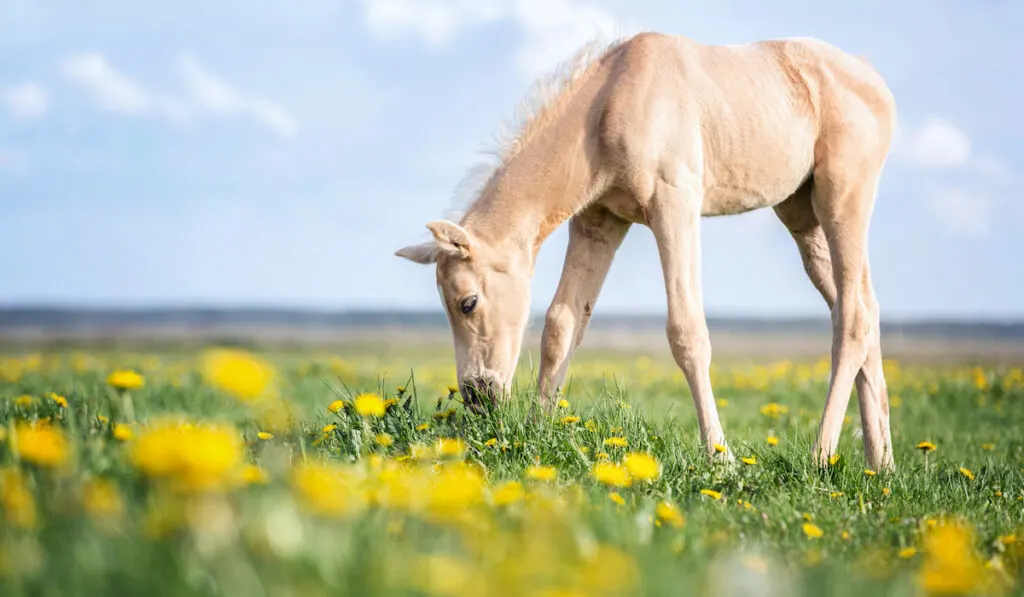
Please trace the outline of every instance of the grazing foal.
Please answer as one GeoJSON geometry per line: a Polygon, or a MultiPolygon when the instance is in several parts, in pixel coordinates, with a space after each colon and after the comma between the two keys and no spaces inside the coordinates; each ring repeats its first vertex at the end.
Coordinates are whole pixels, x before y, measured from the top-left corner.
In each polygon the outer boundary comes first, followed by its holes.
{"type": "Polygon", "coordinates": [[[459,223],[443,220],[426,224],[434,239],[395,252],[417,263],[436,263],[437,286],[452,329],[460,388],[468,405],[506,395],[516,366],[529,313],[531,281],[537,250],[554,229],[568,219],[570,235],[562,276],[544,325],[539,383],[541,400],[547,406],[564,380],[571,356],[581,341],[612,259],[632,223],[650,227],[656,240],[667,293],[667,335],[671,350],[689,385],[699,421],[700,437],[710,459],[716,456],[714,444],[726,445],[710,382],[711,349],[702,300],[700,264],[700,219],[771,207],[795,239],[808,276],[831,310],[833,333],[830,383],[813,455],[822,465],[836,450],[846,406],[855,383],[858,394],[866,458],[873,468],[892,467],[888,401],[879,339],[879,311],[869,275],[867,243],[870,216],[895,125],[895,101],[881,76],[861,59],[815,39],[769,40],[726,46],[705,45],[681,36],[643,33],[610,45],[590,60],[584,52],[510,144],[459,223]]]}

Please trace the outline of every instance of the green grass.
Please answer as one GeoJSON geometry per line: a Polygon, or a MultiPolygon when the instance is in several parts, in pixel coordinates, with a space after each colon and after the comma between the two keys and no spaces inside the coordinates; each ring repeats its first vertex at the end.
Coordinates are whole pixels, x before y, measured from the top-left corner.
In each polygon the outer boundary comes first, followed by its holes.
{"type": "MultiPolygon", "coordinates": [[[[931,579],[987,578],[1013,595],[1021,593],[1020,541],[1024,541],[1024,396],[1019,369],[888,369],[897,471],[869,476],[864,470],[856,397],[852,398],[836,465],[824,471],[812,466],[810,452],[827,385],[827,370],[809,364],[720,366],[714,381],[726,436],[736,457],[755,457],[756,464],[710,464],[704,458],[688,391],[672,364],[629,356],[575,361],[578,374],[566,394],[569,405],[548,416],[536,410],[528,370],[513,401],[486,416],[467,414],[442,386],[451,378],[450,363],[440,357],[410,371],[400,357],[386,363],[368,356],[339,361],[299,354],[273,355],[279,374],[275,387],[294,417],[267,441],[257,438],[266,421],[261,409],[206,385],[191,354],[153,359],[138,355],[98,354],[91,364],[69,355],[0,362],[0,422],[7,437],[0,447],[0,595],[672,595],[919,595],[922,567],[977,557],[978,567],[939,567],[931,579]],[[209,492],[176,492],[132,459],[149,423],[167,414],[227,424],[242,440],[240,464],[258,464],[268,480],[209,492]],[[18,424],[47,419],[69,439],[68,464],[53,469],[28,462],[15,449],[18,424]],[[590,475],[601,451],[614,463],[631,451],[650,453],[661,463],[657,480],[605,487],[590,475]],[[465,468],[449,465],[453,476],[442,482],[430,464],[402,458],[416,445],[433,446],[439,438],[460,438],[465,444],[465,468]],[[398,384],[408,387],[383,418],[363,418],[349,408],[329,413],[328,404],[367,391],[394,398],[398,384]],[[924,539],[945,520],[960,521],[972,528],[970,555],[947,543],[935,554],[924,539]],[[327,463],[313,490],[341,510],[333,514],[312,508],[294,479],[303,463],[327,463]],[[146,387],[124,394],[106,386],[106,375],[118,366],[142,370],[146,387]],[[530,499],[505,506],[491,505],[496,488],[510,480],[521,480],[530,499]],[[104,516],[85,489],[99,478],[115,490],[116,502],[104,516]],[[680,528],[658,518],[656,508],[661,501],[675,505],[686,521],[680,528]],[[557,468],[555,481],[529,480],[526,470],[536,464],[557,468]],[[776,419],[762,414],[760,408],[773,401],[789,409],[776,419]],[[111,430],[117,421],[130,426],[133,440],[117,440],[111,430]],[[34,521],[17,520],[28,494],[36,515],[34,521]],[[915,445],[927,439],[939,447],[925,459],[915,445]],[[808,538],[803,525],[809,520],[823,532],[820,538],[808,538]],[[625,437],[628,448],[606,447],[605,438],[625,437]],[[376,505],[366,499],[385,489],[394,492],[376,505]],[[51,391],[67,398],[67,409],[48,398],[51,391]],[[385,448],[374,441],[383,432],[394,442],[385,448]],[[480,471],[485,488],[475,488],[471,472],[480,471]],[[17,405],[21,395],[33,396],[31,405],[17,405]],[[722,494],[719,500],[700,493],[704,489],[722,494]]],[[[219,447],[174,446],[198,460],[214,459],[219,447]]]]}

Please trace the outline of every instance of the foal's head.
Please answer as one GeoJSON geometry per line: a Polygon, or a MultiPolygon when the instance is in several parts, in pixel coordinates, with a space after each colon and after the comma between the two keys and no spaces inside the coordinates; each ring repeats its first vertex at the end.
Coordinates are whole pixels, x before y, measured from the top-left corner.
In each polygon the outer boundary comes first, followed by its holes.
{"type": "Polygon", "coordinates": [[[459,387],[466,405],[477,409],[486,402],[507,394],[516,366],[520,348],[529,313],[531,265],[515,249],[489,245],[458,224],[447,221],[435,221],[426,225],[435,237],[432,241],[399,249],[395,254],[421,264],[436,263],[436,278],[438,290],[452,330],[459,387]]]}

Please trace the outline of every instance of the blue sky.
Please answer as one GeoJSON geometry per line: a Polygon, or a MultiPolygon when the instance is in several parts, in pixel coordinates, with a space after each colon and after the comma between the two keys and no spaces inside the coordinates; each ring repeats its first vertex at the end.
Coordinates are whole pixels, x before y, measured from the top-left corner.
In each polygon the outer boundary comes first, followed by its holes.
{"type": "MultiPolygon", "coordinates": [[[[1020,172],[1024,159],[1024,72],[1023,4],[1006,0],[963,2],[928,0],[839,2],[630,0],[332,0],[221,2],[151,0],[145,3],[0,0],[0,304],[37,302],[92,305],[223,304],[440,309],[431,270],[393,256],[395,249],[430,237],[423,224],[447,214],[457,185],[510,118],[535,76],[550,69],[593,35],[651,29],[716,43],[734,43],[775,36],[816,36],[869,59],[884,74],[898,101],[900,134],[883,179],[871,230],[870,258],[884,317],[1024,317],[1024,205],[1020,172]]],[[[709,313],[826,315],[824,305],[805,277],[793,242],[770,211],[704,221],[703,258],[705,302],[709,313]]],[[[618,255],[598,304],[598,310],[663,312],[666,298],[651,232],[635,226],[618,255]]],[[[567,236],[563,226],[541,250],[532,294],[536,310],[545,308],[557,283],[567,236]]]]}

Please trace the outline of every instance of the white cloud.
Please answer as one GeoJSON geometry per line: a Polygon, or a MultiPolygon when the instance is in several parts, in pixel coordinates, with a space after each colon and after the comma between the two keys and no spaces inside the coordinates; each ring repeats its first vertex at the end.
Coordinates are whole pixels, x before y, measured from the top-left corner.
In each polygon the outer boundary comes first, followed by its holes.
{"type": "Polygon", "coordinates": [[[391,38],[407,35],[416,36],[433,46],[440,46],[452,38],[459,30],[496,20],[504,16],[507,7],[502,0],[363,0],[367,27],[374,35],[384,38],[391,38]]]}
{"type": "Polygon", "coordinates": [[[179,61],[179,70],[191,101],[174,96],[157,94],[120,72],[101,55],[96,53],[71,55],[62,63],[62,70],[66,78],[84,89],[102,109],[117,113],[138,116],[157,116],[179,121],[185,121],[207,114],[222,116],[246,116],[280,136],[293,137],[299,132],[296,118],[287,110],[268,99],[240,92],[223,79],[209,72],[194,57],[186,56],[179,61]]]}
{"type": "Polygon", "coordinates": [[[273,102],[264,98],[244,93],[234,88],[225,81],[207,70],[194,57],[186,56],[181,59],[179,67],[189,92],[201,111],[227,116],[248,116],[258,123],[281,136],[292,137],[298,133],[298,124],[294,116],[287,110],[273,102]]]}
{"type": "Polygon", "coordinates": [[[110,111],[128,114],[143,114],[153,110],[154,99],[139,85],[112,67],[103,56],[93,53],[69,56],[62,64],[62,71],[69,80],[78,84],[90,93],[99,106],[110,111]]]}
{"type": "Polygon", "coordinates": [[[586,42],[597,37],[611,37],[619,33],[615,18],[608,12],[595,6],[576,0],[363,0],[366,22],[371,33],[381,38],[390,39],[407,36],[419,38],[431,46],[441,46],[451,40],[460,31],[504,19],[511,19],[524,33],[524,42],[516,57],[516,66],[525,75],[534,76],[547,72],[572,55],[586,42]]]}
{"type": "Polygon", "coordinates": [[[971,144],[967,134],[946,119],[932,117],[921,123],[918,127],[908,130],[898,129],[894,140],[893,154],[901,157],[910,163],[925,168],[953,168],[966,166],[971,156],[971,144]]]}
{"type": "Polygon", "coordinates": [[[9,111],[15,118],[23,120],[30,120],[38,118],[45,114],[49,106],[49,97],[45,89],[33,82],[26,82],[8,89],[0,94],[9,111]]]}
{"type": "Polygon", "coordinates": [[[520,71],[530,76],[536,76],[547,72],[572,55],[588,41],[599,37],[610,38],[619,34],[616,19],[608,12],[596,7],[571,0],[515,0],[513,15],[525,34],[525,42],[517,54],[516,63],[520,71]]]}
{"type": "Polygon", "coordinates": [[[936,217],[945,227],[956,235],[971,238],[976,238],[985,234],[991,226],[992,206],[990,198],[984,193],[960,187],[950,187],[937,190],[929,195],[927,199],[928,205],[936,217]]]}

